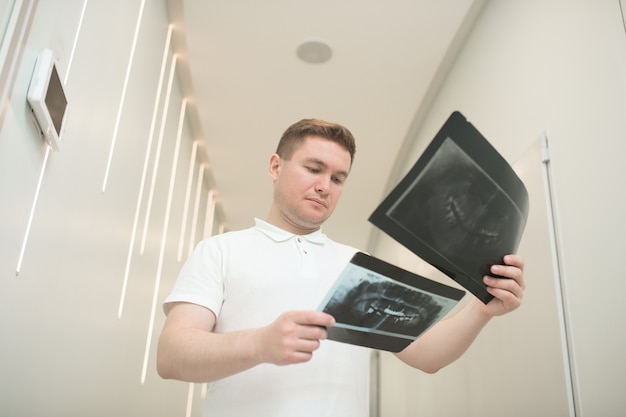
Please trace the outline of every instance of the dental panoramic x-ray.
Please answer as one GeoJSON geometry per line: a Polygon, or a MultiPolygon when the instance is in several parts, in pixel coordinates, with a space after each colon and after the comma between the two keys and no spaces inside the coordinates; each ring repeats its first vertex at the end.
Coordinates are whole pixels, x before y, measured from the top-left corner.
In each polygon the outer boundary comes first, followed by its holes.
{"type": "Polygon", "coordinates": [[[397,352],[403,349],[426,330],[446,315],[464,295],[464,291],[425,278],[366,254],[358,252],[344,269],[320,306],[320,310],[330,314],[337,320],[335,326],[328,329],[328,339],[397,352]]]}
{"type": "Polygon", "coordinates": [[[524,185],[507,162],[502,157],[461,113],[455,112],[450,117],[411,170],[381,204],[370,217],[371,222],[423,259],[436,267],[473,293],[486,304],[492,297],[486,292],[482,279],[493,263],[501,263],[504,255],[516,252],[528,215],[528,194],[524,185]]]}

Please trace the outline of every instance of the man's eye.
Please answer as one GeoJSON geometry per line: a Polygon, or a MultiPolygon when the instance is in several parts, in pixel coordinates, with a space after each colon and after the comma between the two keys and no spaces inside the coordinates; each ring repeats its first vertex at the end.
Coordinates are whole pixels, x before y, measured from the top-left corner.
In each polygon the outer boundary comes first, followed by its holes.
{"type": "Polygon", "coordinates": [[[339,184],[339,185],[343,183],[343,180],[340,178],[336,177],[332,177],[332,181],[337,184],[339,184]]]}
{"type": "Polygon", "coordinates": [[[312,173],[319,173],[320,171],[320,169],[318,168],[310,167],[306,167],[307,170],[312,173]]]}

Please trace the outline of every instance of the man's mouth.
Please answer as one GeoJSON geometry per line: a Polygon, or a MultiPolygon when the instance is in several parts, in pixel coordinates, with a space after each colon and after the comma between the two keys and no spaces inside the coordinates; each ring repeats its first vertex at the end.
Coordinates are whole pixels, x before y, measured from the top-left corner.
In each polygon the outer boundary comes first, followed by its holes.
{"type": "Polygon", "coordinates": [[[328,205],[326,201],[316,198],[308,198],[308,200],[316,203],[326,208],[328,207],[328,205]]]}

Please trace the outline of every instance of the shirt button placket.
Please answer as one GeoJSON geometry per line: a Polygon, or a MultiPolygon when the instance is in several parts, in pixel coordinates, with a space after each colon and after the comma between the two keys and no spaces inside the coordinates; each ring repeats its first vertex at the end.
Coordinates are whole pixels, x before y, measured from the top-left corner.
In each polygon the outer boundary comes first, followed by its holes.
{"type": "Polygon", "coordinates": [[[303,241],[303,240],[299,235],[296,239],[297,243],[299,249],[302,254],[307,255],[308,253],[304,246],[303,241]]]}

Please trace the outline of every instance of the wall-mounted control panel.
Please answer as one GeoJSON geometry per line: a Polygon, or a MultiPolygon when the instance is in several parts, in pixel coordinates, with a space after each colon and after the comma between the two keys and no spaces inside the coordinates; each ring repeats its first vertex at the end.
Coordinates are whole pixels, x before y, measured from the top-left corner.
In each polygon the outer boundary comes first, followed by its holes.
{"type": "Polygon", "coordinates": [[[64,86],[59,74],[54,54],[51,49],[44,49],[38,57],[33,74],[27,95],[27,100],[42,135],[53,150],[59,151],[62,140],[66,122],[68,110],[68,102],[64,86]]]}

